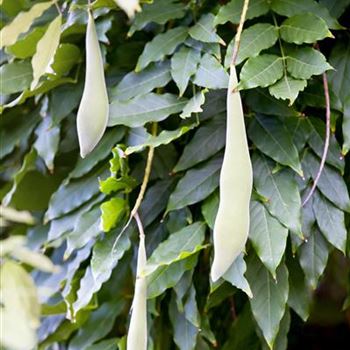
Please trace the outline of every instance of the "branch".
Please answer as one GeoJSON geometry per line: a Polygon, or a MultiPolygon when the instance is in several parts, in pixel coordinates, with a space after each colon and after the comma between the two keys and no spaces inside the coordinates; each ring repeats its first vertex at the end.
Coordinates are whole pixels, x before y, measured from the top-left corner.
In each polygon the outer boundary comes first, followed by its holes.
{"type": "Polygon", "coordinates": [[[304,200],[301,206],[305,206],[306,204],[310,199],[315,191],[317,185],[323,170],[325,164],[329,146],[330,136],[330,101],[328,83],[326,72],[324,72],[323,75],[323,83],[325,99],[326,107],[326,132],[323,152],[320,165],[318,171],[311,189],[307,196],[304,200]]]}
{"type": "Polygon", "coordinates": [[[57,1],[59,0],[53,0],[55,6],[60,16],[61,14],[62,16],[62,12],[59,6],[57,1]]]}
{"type": "MultiPolygon", "coordinates": [[[[136,215],[144,197],[144,195],[146,191],[150,176],[152,165],[154,154],[154,147],[149,145],[149,149],[147,159],[144,176],[143,179],[141,186],[140,191],[136,200],[133,208],[131,211],[130,216],[127,222],[123,228],[120,235],[125,232],[125,231],[129,225],[132,219],[136,215]]],[[[152,135],[155,136],[157,132],[157,125],[158,124],[154,123],[152,129],[152,135]]]]}
{"type": "Polygon", "coordinates": [[[240,19],[239,25],[237,30],[237,34],[236,34],[234,46],[233,53],[231,61],[231,66],[234,66],[236,61],[240,44],[241,35],[247,12],[249,4],[249,0],[244,0],[244,2],[240,19]]]}
{"type": "MultiPolygon", "coordinates": [[[[137,198],[134,206],[131,212],[130,217],[131,218],[135,216],[140,206],[147,188],[148,183],[150,176],[151,170],[154,154],[154,147],[150,145],[149,150],[144,175],[139,194],[137,198]]],[[[152,135],[155,136],[157,131],[157,124],[154,123],[153,126],[152,131],[152,135]]]]}

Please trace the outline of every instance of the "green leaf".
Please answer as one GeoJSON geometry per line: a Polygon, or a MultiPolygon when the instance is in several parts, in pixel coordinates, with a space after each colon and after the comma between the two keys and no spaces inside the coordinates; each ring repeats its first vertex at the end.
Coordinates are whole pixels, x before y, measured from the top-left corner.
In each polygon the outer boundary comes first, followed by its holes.
{"type": "Polygon", "coordinates": [[[53,172],[54,168],[54,159],[58,149],[60,138],[60,128],[57,126],[52,126],[51,123],[52,123],[51,118],[48,116],[43,119],[41,123],[38,127],[35,132],[37,138],[33,146],[36,150],[38,154],[44,161],[46,165],[50,172],[53,172]]]}
{"type": "Polygon", "coordinates": [[[285,313],[286,305],[288,298],[289,287],[288,282],[288,272],[284,264],[281,264],[276,271],[276,279],[274,279],[268,271],[255,255],[251,254],[248,261],[247,278],[252,289],[253,297],[250,301],[251,306],[254,317],[258,324],[268,345],[272,349],[279,330],[280,323],[285,313]]]}
{"type": "MultiPolygon", "coordinates": [[[[325,123],[319,119],[310,116],[307,120],[308,120],[310,126],[311,132],[308,142],[314,152],[321,158],[323,153],[323,148],[326,130],[325,132],[325,123]]],[[[326,162],[340,170],[342,174],[344,171],[344,159],[341,153],[341,150],[335,137],[331,132],[329,148],[327,154],[326,162]]]]}
{"type": "Polygon", "coordinates": [[[69,178],[77,178],[81,177],[86,174],[91,170],[102,160],[106,159],[110,154],[112,150],[116,143],[120,141],[124,135],[125,129],[121,127],[117,127],[107,131],[96,148],[89,154],[83,159],[79,158],[77,162],[75,167],[69,175],[69,178]]]}
{"type": "Polygon", "coordinates": [[[253,111],[269,115],[275,115],[285,117],[298,116],[298,112],[294,108],[287,105],[284,101],[278,100],[269,94],[266,90],[260,89],[254,89],[246,92],[245,101],[248,105],[253,111]]]}
{"type": "Polygon", "coordinates": [[[131,98],[135,97],[139,95],[143,95],[151,91],[155,88],[163,87],[168,84],[171,79],[170,70],[170,65],[169,61],[165,61],[150,66],[144,70],[138,73],[131,72],[124,76],[120,83],[115,87],[111,89],[110,93],[112,103],[115,99],[120,100],[127,100],[131,98]]]}
{"type": "Polygon", "coordinates": [[[249,136],[257,147],[260,150],[281,164],[288,166],[300,175],[302,176],[302,171],[297,148],[296,148],[288,131],[283,123],[277,117],[273,117],[257,114],[255,118],[249,126],[249,136]]]}
{"type": "Polygon", "coordinates": [[[29,349],[34,348],[37,344],[36,330],[40,323],[40,306],[37,295],[37,291],[34,282],[29,274],[17,263],[8,260],[3,262],[0,269],[1,282],[0,286],[2,307],[0,309],[0,314],[3,325],[2,331],[0,335],[0,341],[1,345],[9,349],[29,349]]]}
{"type": "Polygon", "coordinates": [[[20,59],[28,58],[34,55],[36,50],[36,46],[38,42],[42,37],[47,29],[45,25],[44,27],[37,27],[30,31],[30,33],[19,37],[16,42],[12,45],[6,48],[6,52],[7,52],[20,59]]]}
{"type": "Polygon", "coordinates": [[[169,177],[163,180],[156,182],[156,184],[149,188],[141,205],[139,210],[141,219],[143,224],[147,226],[152,223],[163,210],[166,206],[168,199],[173,188],[173,179],[169,177]],[[159,193],[163,193],[160,198],[159,193]]]}
{"type": "Polygon", "coordinates": [[[296,49],[290,50],[289,49],[287,59],[287,69],[290,74],[295,78],[300,79],[309,79],[313,75],[318,75],[328,70],[333,68],[327,63],[326,59],[321,52],[312,48],[306,47],[296,49]]]}
{"type": "MultiPolygon", "coordinates": [[[[235,24],[239,23],[244,1],[245,0],[231,0],[227,5],[221,6],[217,15],[215,19],[215,25],[223,24],[229,21],[235,24]]],[[[246,15],[246,19],[250,19],[261,16],[265,14],[269,11],[269,5],[268,1],[264,0],[250,0],[248,10],[246,15]]]]}
{"type": "Polygon", "coordinates": [[[128,33],[128,36],[132,36],[135,32],[144,28],[147,24],[151,23],[164,24],[170,20],[175,19],[182,18],[185,14],[186,8],[185,4],[177,2],[173,0],[156,0],[151,3],[147,4],[147,3],[142,7],[142,11],[136,14],[134,20],[128,33]]]}
{"type": "Polygon", "coordinates": [[[324,270],[327,264],[329,253],[329,248],[327,243],[321,234],[316,227],[314,227],[310,236],[309,236],[307,241],[303,243],[299,250],[299,258],[300,264],[305,274],[306,278],[306,282],[311,289],[316,289],[318,281],[324,270]]]}
{"type": "Polygon", "coordinates": [[[66,84],[54,88],[50,95],[49,111],[55,124],[59,123],[65,118],[79,105],[83,91],[83,86],[82,82],[77,84],[66,84]],[[62,100],[64,100],[64,104],[63,105],[62,100]]]}
{"type": "Polygon", "coordinates": [[[256,152],[252,157],[254,180],[254,184],[258,193],[267,199],[267,200],[264,204],[272,216],[276,217],[284,226],[288,227],[291,231],[301,237],[301,201],[298,186],[292,172],[287,169],[274,173],[274,165],[265,157],[258,156],[256,152]]]}
{"type": "Polygon", "coordinates": [[[15,99],[3,106],[3,108],[11,108],[22,104],[30,97],[46,93],[52,89],[53,89],[61,85],[69,83],[73,83],[77,82],[72,78],[68,77],[63,77],[58,79],[52,80],[46,80],[42,82],[38,85],[38,87],[31,91],[32,90],[26,90],[24,91],[15,99]]]}
{"type": "Polygon", "coordinates": [[[100,216],[101,214],[100,208],[98,206],[86,212],[85,212],[78,216],[76,221],[75,221],[73,230],[66,236],[67,242],[67,247],[65,253],[65,257],[69,257],[74,251],[83,247],[96,237],[102,232],[100,216]]]}
{"type": "MultiPolygon", "coordinates": [[[[343,178],[338,171],[326,165],[325,165],[323,169],[317,185],[317,187],[323,195],[339,208],[345,211],[350,212],[350,202],[349,193],[345,182],[343,178]]],[[[310,152],[308,152],[303,160],[304,167],[309,175],[315,180],[319,167],[320,160],[310,152]]]]}
{"type": "Polygon", "coordinates": [[[31,83],[31,90],[37,88],[40,78],[46,73],[51,73],[52,70],[51,65],[53,61],[56,51],[59,45],[60,35],[61,31],[62,17],[63,16],[59,15],[51,22],[46,31],[44,35],[38,43],[36,48],[36,52],[32,58],[33,77],[33,81],[31,83]]]}
{"type": "Polygon", "coordinates": [[[47,237],[47,241],[50,242],[59,239],[62,235],[71,231],[75,228],[75,225],[78,225],[78,220],[80,216],[89,211],[92,207],[98,203],[100,203],[104,196],[101,195],[91,199],[87,202],[80,208],[64,216],[52,220],[50,224],[50,228],[47,237]]]}
{"type": "Polygon", "coordinates": [[[125,125],[131,127],[138,127],[143,125],[148,122],[155,121],[161,121],[165,119],[170,115],[182,111],[187,101],[185,98],[178,98],[172,94],[166,94],[160,95],[153,93],[149,93],[142,96],[138,96],[128,101],[114,101],[110,106],[109,126],[120,125],[125,125]]]}
{"type": "Polygon", "coordinates": [[[98,169],[88,176],[83,179],[77,180],[65,181],[53,195],[50,200],[49,206],[47,211],[44,218],[48,221],[61,216],[72,211],[73,209],[77,208],[89,200],[95,195],[99,192],[99,186],[97,176],[104,176],[103,168],[98,169]]]}
{"type": "Polygon", "coordinates": [[[189,270],[194,268],[197,262],[198,254],[195,254],[185,259],[180,260],[168,266],[160,266],[157,270],[147,277],[147,288],[148,298],[152,299],[162,294],[166,289],[174,287],[178,283],[185,272],[189,270]]]}
{"type": "Polygon", "coordinates": [[[349,96],[345,102],[344,107],[343,122],[342,126],[343,136],[344,140],[343,141],[342,154],[346,155],[350,149],[350,94],[349,96]]]}
{"type": "Polygon", "coordinates": [[[273,85],[269,87],[270,94],[276,98],[284,100],[289,100],[289,105],[292,105],[298,96],[299,92],[304,90],[307,84],[307,80],[298,80],[291,77],[285,74],[283,78],[273,85]]]}
{"type": "Polygon", "coordinates": [[[250,208],[250,224],[249,237],[256,252],[259,257],[275,279],[276,275],[276,269],[279,265],[282,259],[286,246],[288,234],[288,229],[282,226],[279,221],[270,215],[264,206],[261,202],[252,201],[250,208]]]}
{"type": "Polygon", "coordinates": [[[203,15],[195,25],[189,29],[189,34],[193,39],[204,42],[211,43],[219,43],[223,45],[225,45],[225,43],[216,33],[214,22],[215,18],[214,14],[208,13],[204,15],[203,15]]]}
{"type": "Polygon", "coordinates": [[[337,42],[331,53],[330,60],[329,58],[330,64],[336,69],[329,73],[329,79],[331,87],[333,91],[340,99],[344,108],[345,101],[348,99],[350,87],[350,77],[349,79],[350,65],[349,60],[350,56],[349,41],[342,40],[342,41],[337,42]]]}
{"type": "Polygon", "coordinates": [[[121,218],[125,211],[126,205],[125,201],[121,198],[116,197],[109,200],[101,204],[101,220],[102,228],[104,232],[108,232],[118,224],[121,218]]]}
{"type": "Polygon", "coordinates": [[[253,296],[250,286],[244,275],[245,275],[246,269],[247,269],[246,264],[243,258],[243,253],[241,253],[235,260],[228,269],[223,276],[223,279],[229,282],[234,286],[240,289],[244,292],[246,293],[249,298],[252,298],[253,296]]]}
{"type": "Polygon", "coordinates": [[[200,113],[204,110],[200,107],[204,104],[205,100],[205,95],[203,94],[207,91],[203,90],[194,95],[188,102],[185,106],[180,116],[182,119],[190,118],[193,113],[200,113]]]}
{"type": "Polygon", "coordinates": [[[112,27],[112,17],[108,16],[110,17],[105,17],[105,18],[101,20],[96,23],[96,28],[97,36],[99,41],[104,43],[108,45],[110,44],[109,40],[106,34],[112,27]]]}
{"type": "Polygon", "coordinates": [[[256,333],[256,325],[252,317],[250,308],[249,303],[245,303],[243,310],[239,314],[237,318],[232,324],[228,337],[227,341],[223,344],[222,350],[239,350],[243,349],[256,350],[261,349],[260,341],[256,333]]]}
{"type": "Polygon", "coordinates": [[[309,316],[312,298],[311,291],[306,282],[306,279],[302,269],[298,261],[297,257],[290,257],[289,261],[288,259],[289,283],[290,288],[289,291],[288,304],[301,318],[305,323],[309,316]]]}
{"type": "Polygon", "coordinates": [[[141,144],[129,147],[125,150],[125,155],[129,155],[133,153],[142,151],[145,147],[153,147],[155,148],[161,146],[159,145],[164,145],[168,144],[177,139],[188,132],[196,126],[193,124],[194,125],[184,126],[176,130],[171,131],[163,130],[159,135],[155,136],[153,136],[149,134],[148,135],[147,139],[141,144]]]}
{"type": "MultiPolygon", "coordinates": [[[[291,318],[289,309],[287,307],[284,315],[281,321],[279,326],[279,330],[274,343],[273,350],[283,350],[287,349],[288,343],[288,333],[290,329],[291,322],[291,318]]],[[[263,350],[266,350],[271,348],[265,343],[263,346],[263,350]]]]}
{"type": "Polygon", "coordinates": [[[212,55],[221,61],[221,55],[220,44],[216,43],[207,43],[201,42],[196,40],[191,37],[188,37],[185,42],[185,45],[195,50],[200,51],[203,53],[207,53],[212,55]]]}
{"type": "Polygon", "coordinates": [[[203,203],[201,207],[201,211],[204,218],[208,226],[212,229],[214,228],[215,219],[217,214],[219,203],[219,193],[220,192],[216,191],[206,199],[203,203]]]}
{"type": "Polygon", "coordinates": [[[25,61],[20,62],[16,62],[5,64],[0,67],[0,78],[1,82],[0,87],[0,94],[4,95],[19,92],[21,92],[29,87],[33,76],[32,69],[30,63],[25,61]]]}
{"type": "Polygon", "coordinates": [[[248,89],[260,86],[261,87],[266,87],[273,84],[283,76],[283,67],[282,58],[278,56],[274,55],[267,54],[263,54],[256,57],[249,58],[244,65],[241,70],[240,75],[240,82],[238,86],[239,89],[248,89]]]}
{"type": "Polygon", "coordinates": [[[345,223],[344,212],[336,207],[330,202],[320,194],[319,195],[318,190],[314,195],[313,208],[317,222],[319,228],[330,244],[342,251],[345,255],[346,246],[347,234],[345,223]]]}
{"type": "Polygon", "coordinates": [[[193,83],[199,86],[204,87],[211,89],[220,89],[227,88],[228,84],[228,75],[224,68],[218,60],[209,54],[202,55],[199,65],[199,67],[193,80],[193,83]]]}
{"type": "Polygon", "coordinates": [[[57,271],[56,267],[54,265],[49,258],[42,254],[41,253],[29,250],[26,246],[22,246],[18,248],[11,253],[11,256],[19,261],[23,264],[25,264],[42,271],[48,273],[56,273],[57,271]]]}
{"type": "Polygon", "coordinates": [[[112,329],[116,318],[123,310],[125,306],[125,300],[121,299],[113,300],[103,303],[96,311],[92,312],[87,322],[80,328],[76,334],[72,339],[69,344],[68,350],[76,350],[85,349],[97,341],[104,338],[112,329]]]}
{"type": "Polygon", "coordinates": [[[11,188],[2,201],[5,206],[8,206],[11,202],[16,192],[19,185],[29,171],[36,169],[35,162],[37,158],[37,154],[35,150],[33,148],[30,152],[25,155],[21,168],[15,174],[13,180],[13,184],[11,188]]]}
{"type": "MultiPolygon", "coordinates": [[[[242,62],[247,58],[257,56],[261,51],[269,48],[275,44],[278,38],[278,31],[275,26],[267,23],[258,23],[247,28],[242,31],[241,39],[238,54],[236,60],[236,64],[240,64],[242,62]]],[[[229,45],[226,53],[225,62],[225,67],[229,67],[231,63],[235,38],[233,38],[229,45]]]]}
{"type": "Polygon", "coordinates": [[[280,29],[280,34],[282,39],[287,42],[292,43],[298,44],[307,43],[312,43],[319,40],[323,39],[327,37],[333,37],[325,21],[319,17],[311,13],[303,13],[301,14],[295,15],[287,19],[281,24],[280,29]]]}
{"type": "Polygon", "coordinates": [[[311,130],[307,119],[302,117],[303,116],[297,117],[288,117],[284,119],[285,125],[289,132],[293,140],[293,142],[296,146],[299,152],[304,148],[306,143],[309,138],[311,130]]]}
{"type": "Polygon", "coordinates": [[[220,155],[215,157],[206,163],[194,169],[187,171],[178,183],[174,191],[170,196],[167,208],[167,212],[173,210],[180,209],[184,207],[198,202],[204,199],[208,196],[218,187],[219,181],[219,175],[222,162],[222,156],[220,155]]]}
{"type": "Polygon", "coordinates": [[[112,338],[104,340],[94,344],[87,347],[86,350],[118,350],[119,348],[118,339],[116,338],[112,338]]]}
{"type": "Polygon", "coordinates": [[[73,305],[74,314],[75,314],[89,303],[94,293],[101,289],[102,284],[110,278],[112,271],[116,266],[125,253],[130,247],[131,243],[126,232],[122,235],[119,235],[117,231],[116,233],[106,235],[103,239],[99,241],[94,245],[92,258],[90,265],[86,270],[84,277],[80,280],[80,287],[77,293],[77,299],[73,305]]]}
{"type": "Polygon", "coordinates": [[[174,331],[174,336],[173,334],[175,344],[182,350],[194,350],[195,348],[198,332],[199,334],[199,329],[190,322],[186,317],[185,312],[181,312],[178,308],[175,299],[174,295],[173,295],[169,305],[169,315],[174,331]]]}
{"type": "Polygon", "coordinates": [[[38,3],[32,6],[29,11],[19,13],[12,22],[7,25],[1,29],[0,34],[2,39],[0,45],[0,50],[5,46],[9,46],[16,43],[17,39],[21,33],[27,32],[36,18],[41,16],[44,11],[48,9],[52,4],[51,0],[46,2],[38,3]]]}
{"type": "Polygon", "coordinates": [[[111,193],[120,191],[122,190],[127,193],[131,191],[137,184],[133,178],[121,176],[120,178],[115,178],[113,175],[104,180],[99,180],[99,187],[101,192],[107,195],[111,194],[111,193]]]}
{"type": "Polygon", "coordinates": [[[197,222],[174,233],[171,233],[168,239],[159,244],[150,257],[147,262],[147,266],[145,272],[148,275],[152,273],[160,267],[167,266],[184,259],[196,253],[203,248],[202,244],[204,239],[205,229],[205,224],[201,222],[197,222]]]}
{"type": "Polygon", "coordinates": [[[39,122],[40,118],[39,112],[36,108],[35,110],[29,113],[30,114],[25,113],[22,120],[20,120],[18,115],[16,115],[16,119],[18,122],[10,128],[1,127],[0,132],[1,145],[0,150],[0,159],[1,159],[11,153],[17,145],[18,146],[21,142],[26,142],[32,133],[33,130],[39,122]]]}
{"type": "Polygon", "coordinates": [[[333,16],[335,18],[339,18],[343,13],[346,9],[350,2],[348,1],[350,0],[339,0],[336,2],[335,2],[332,0],[320,0],[320,4],[328,9],[332,17],[333,16]]]}
{"type": "Polygon", "coordinates": [[[55,53],[52,64],[51,63],[51,68],[54,72],[56,76],[62,76],[68,73],[74,65],[81,61],[81,51],[77,46],[72,44],[65,43],[59,45],[55,53]]]}
{"type": "Polygon", "coordinates": [[[160,34],[153,38],[153,40],[147,43],[142,53],[139,58],[136,66],[135,71],[138,72],[145,68],[149,64],[153,62],[162,60],[165,56],[170,55],[176,50],[177,46],[184,42],[188,34],[188,29],[185,27],[176,27],[178,28],[171,29],[164,33],[160,34]]]}
{"type": "Polygon", "coordinates": [[[201,56],[200,51],[194,49],[183,47],[178,51],[174,54],[171,59],[171,75],[179,89],[179,95],[182,96],[186,89],[188,85],[190,78],[196,73],[198,64],[199,64],[201,56]]]}
{"type": "Polygon", "coordinates": [[[312,13],[322,18],[327,24],[331,29],[341,29],[342,27],[334,17],[332,17],[327,9],[319,3],[313,0],[294,1],[292,0],[272,0],[270,5],[272,10],[280,15],[290,17],[299,14],[312,13]]]}
{"type": "Polygon", "coordinates": [[[190,141],[186,144],[183,152],[179,160],[174,169],[174,173],[185,170],[207,159],[215,154],[223,148],[225,144],[225,115],[219,114],[218,116],[212,119],[207,123],[202,125],[196,132],[190,141]]]}

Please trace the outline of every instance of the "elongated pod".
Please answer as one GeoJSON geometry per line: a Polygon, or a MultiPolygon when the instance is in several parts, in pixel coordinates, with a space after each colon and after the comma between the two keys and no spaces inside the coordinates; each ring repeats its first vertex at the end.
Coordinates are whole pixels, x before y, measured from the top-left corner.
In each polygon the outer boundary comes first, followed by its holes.
{"type": "Polygon", "coordinates": [[[89,16],[86,35],[86,72],[84,89],[77,116],[77,128],[81,157],[83,158],[94,149],[102,137],[107,125],[109,110],[107,91],[105,82],[103,62],[100,49],[93,17],[89,11],[89,16]]]}
{"type": "Polygon", "coordinates": [[[144,235],[142,234],[140,238],[138,253],[137,270],[135,288],[134,297],[132,305],[132,311],[128,334],[127,337],[127,350],[147,350],[147,288],[146,277],[141,274],[145,270],[146,264],[146,255],[144,235]]]}
{"type": "Polygon", "coordinates": [[[252,188],[252,168],[250,159],[241,100],[239,92],[233,92],[233,88],[237,86],[237,77],[235,67],[232,65],[230,69],[230,77],[227,95],[227,120],[226,145],[223,163],[220,176],[220,199],[218,211],[215,221],[214,228],[214,259],[211,270],[211,276],[213,281],[219,279],[225,273],[236,258],[243,251],[248,236],[249,228],[249,205],[252,188]]]}

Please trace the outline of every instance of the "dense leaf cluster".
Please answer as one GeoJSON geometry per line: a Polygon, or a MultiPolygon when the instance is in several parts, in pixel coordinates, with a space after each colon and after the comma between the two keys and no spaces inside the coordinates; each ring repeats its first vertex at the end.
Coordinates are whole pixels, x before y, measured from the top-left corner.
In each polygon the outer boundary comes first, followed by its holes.
{"type": "Polygon", "coordinates": [[[340,291],[340,303],[347,307],[345,278],[349,272],[349,187],[350,161],[347,153],[350,148],[350,42],[341,21],[350,1],[312,0],[251,0],[237,58],[239,82],[244,107],[254,173],[254,187],[251,204],[251,226],[245,255],[241,254],[220,281],[212,283],[209,278],[209,268],[212,257],[211,234],[219,200],[219,177],[225,143],[226,91],[235,33],[244,0],[218,1],[157,0],[142,5],[142,10],[130,21],[112,0],[95,0],[91,5],[103,54],[110,105],[109,127],[96,149],[84,159],[80,159],[75,124],[84,81],[84,39],[87,20],[87,2],[78,0],[50,2],[19,0],[2,0],[1,87],[1,182],[3,245],[2,249],[3,273],[18,290],[31,298],[36,294],[42,309],[23,306],[23,315],[7,315],[15,328],[19,318],[41,320],[30,327],[37,330],[37,339],[26,338],[30,345],[38,341],[39,349],[50,349],[55,343],[68,350],[124,349],[135,277],[138,234],[134,221],[120,234],[140,189],[149,147],[155,147],[150,182],[139,211],[146,235],[148,299],[149,349],[205,350],[210,349],[286,349],[291,322],[299,317],[305,321],[317,310],[317,289],[328,263],[329,277],[340,291]],[[325,100],[321,74],[327,71],[331,104],[331,137],[325,165],[312,199],[303,208],[302,203],[317,175],[323,150],[325,133],[325,100]],[[14,260],[34,267],[31,274],[36,286],[14,260]],[[40,252],[51,258],[55,267],[40,252]]]}

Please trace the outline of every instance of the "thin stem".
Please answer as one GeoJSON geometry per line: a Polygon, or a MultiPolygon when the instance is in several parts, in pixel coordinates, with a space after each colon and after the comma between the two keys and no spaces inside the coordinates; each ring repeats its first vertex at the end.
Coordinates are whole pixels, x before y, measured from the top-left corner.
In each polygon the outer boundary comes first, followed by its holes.
{"type": "MultiPolygon", "coordinates": [[[[280,51],[282,56],[282,60],[285,77],[287,74],[287,72],[285,58],[286,58],[283,47],[280,35],[278,35],[278,40],[280,51]]],[[[272,12],[272,15],[275,27],[277,30],[279,27],[275,16],[272,12]]]]}
{"type": "MultiPolygon", "coordinates": [[[[150,177],[151,170],[154,154],[154,147],[150,145],[146,165],[145,172],[139,193],[134,206],[132,210],[129,218],[127,222],[116,239],[112,247],[111,254],[113,253],[116,246],[119,240],[128,227],[134,217],[136,221],[139,228],[140,234],[141,234],[139,223],[141,223],[141,221],[138,214],[138,210],[142,202],[144,195],[146,191],[148,182],[150,177]]],[[[152,130],[152,135],[155,136],[157,132],[157,123],[153,123],[152,130]]],[[[143,234],[143,228],[142,232],[143,234]]]]}
{"type": "MultiPolygon", "coordinates": [[[[200,123],[199,118],[199,113],[197,111],[195,114],[197,127],[200,123]]],[[[196,94],[196,88],[195,84],[192,83],[192,90],[193,98],[196,94]]]]}
{"type": "Polygon", "coordinates": [[[232,295],[229,299],[230,305],[230,309],[232,321],[235,321],[237,317],[236,311],[235,304],[233,296],[232,295]]]}
{"type": "Polygon", "coordinates": [[[318,171],[311,189],[307,196],[304,200],[302,204],[304,207],[306,204],[310,199],[315,191],[317,185],[325,165],[327,155],[329,146],[330,134],[330,101],[328,83],[326,72],[324,72],[323,75],[323,83],[325,99],[326,107],[326,132],[323,152],[320,165],[318,171]]]}
{"type": "MultiPolygon", "coordinates": [[[[150,145],[149,149],[147,159],[144,176],[143,179],[138,197],[137,198],[134,206],[131,212],[130,217],[134,217],[137,212],[140,206],[147,188],[148,183],[150,176],[152,165],[154,154],[154,147],[150,145]]],[[[157,132],[157,125],[155,122],[152,127],[152,135],[155,136],[157,132]]]]}
{"type": "Polygon", "coordinates": [[[244,0],[244,2],[241,15],[240,20],[235,39],[234,47],[231,62],[231,66],[234,66],[236,62],[237,57],[240,44],[241,35],[247,12],[249,4],[249,0],[244,0]]]}
{"type": "Polygon", "coordinates": [[[60,16],[61,14],[62,16],[62,12],[57,2],[59,0],[53,0],[55,6],[60,16]]]}

